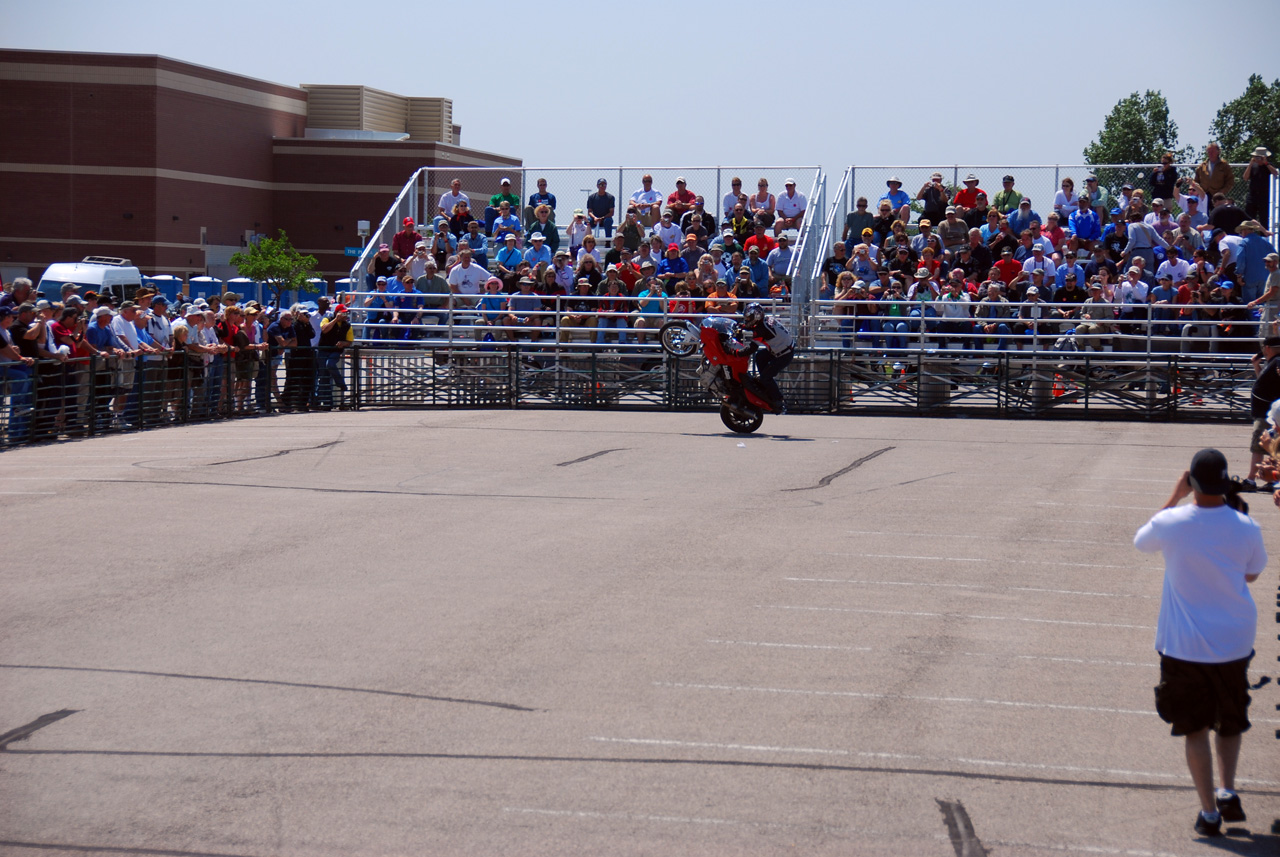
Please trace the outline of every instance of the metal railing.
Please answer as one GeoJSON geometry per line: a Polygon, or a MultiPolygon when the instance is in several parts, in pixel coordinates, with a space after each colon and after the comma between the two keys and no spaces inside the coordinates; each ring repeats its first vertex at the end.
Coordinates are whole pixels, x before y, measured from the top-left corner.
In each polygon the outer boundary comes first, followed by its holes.
{"type": "Polygon", "coordinates": [[[257,351],[206,356],[181,352],[139,357],[96,356],[66,360],[38,360],[31,367],[0,364],[0,448],[67,437],[86,437],[179,424],[290,411],[352,407],[356,399],[358,380],[348,353],[339,349],[295,348],[260,357],[257,351]]]}
{"type": "Polygon", "coordinates": [[[808,275],[813,290],[803,316],[795,320],[793,328],[799,341],[804,344],[808,344],[810,340],[810,321],[815,312],[813,302],[819,298],[823,275],[823,266],[826,254],[826,248],[832,247],[837,240],[841,240],[839,231],[843,226],[847,212],[848,186],[851,172],[847,169],[842,176],[840,184],[831,196],[832,204],[828,207],[820,228],[809,239],[811,266],[808,275]]]}
{"type": "Polygon", "coordinates": [[[1242,304],[1172,304],[1122,303],[1116,300],[1097,305],[1075,302],[1022,301],[949,303],[942,299],[904,300],[820,300],[809,320],[811,347],[819,349],[854,349],[866,347],[894,350],[957,349],[962,350],[1072,353],[1094,351],[1099,361],[1104,353],[1136,358],[1158,359],[1168,354],[1256,354],[1260,339],[1276,332],[1275,320],[1269,322],[1242,304]]]}
{"type": "Polygon", "coordinates": [[[496,303],[520,296],[507,294],[446,296],[412,293],[359,292],[345,295],[351,302],[355,341],[363,346],[378,345],[402,348],[514,342],[518,341],[556,349],[589,350],[602,348],[641,352],[658,350],[659,327],[673,319],[697,320],[714,315],[738,316],[747,301],[759,302],[771,316],[789,313],[789,300],[770,298],[740,298],[733,294],[701,298],[672,296],[638,297],[601,295],[528,295],[541,303],[535,308],[513,309],[477,303],[488,296],[496,303]],[[395,299],[406,303],[401,308],[365,307],[365,300],[395,299]],[[438,307],[423,306],[425,300],[443,301],[438,307]],[[611,302],[625,306],[623,312],[608,306],[611,302]]]}
{"type": "MultiPolygon", "coordinates": [[[[83,437],[261,413],[316,409],[382,407],[571,407],[681,410],[719,407],[699,381],[700,359],[672,359],[650,352],[590,349],[556,350],[523,343],[455,344],[424,348],[354,346],[336,353],[304,348],[241,376],[234,364],[151,367],[133,360],[132,373],[101,359],[38,364],[27,383],[6,373],[0,381],[0,448],[66,437],[83,437]]],[[[1249,420],[1254,369],[1247,354],[1132,354],[853,348],[801,350],[777,380],[793,413],[936,415],[1145,420],[1249,420]]]]}
{"type": "MultiPolygon", "coordinates": [[[[1160,355],[1155,357],[1087,353],[1033,356],[1009,351],[979,355],[918,350],[913,352],[815,350],[798,353],[778,379],[790,413],[803,413],[1162,420],[1249,420],[1253,367],[1244,355],[1160,355]]],[[[718,402],[700,385],[698,359],[647,359],[640,353],[590,351],[562,355],[522,345],[505,345],[490,350],[468,347],[405,350],[356,348],[360,407],[567,407],[682,410],[718,408],[718,402]]]]}

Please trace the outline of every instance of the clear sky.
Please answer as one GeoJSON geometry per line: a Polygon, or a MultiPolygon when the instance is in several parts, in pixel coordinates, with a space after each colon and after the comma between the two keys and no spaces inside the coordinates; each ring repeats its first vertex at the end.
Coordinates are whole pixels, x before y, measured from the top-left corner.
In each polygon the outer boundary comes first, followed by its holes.
{"type": "Polygon", "coordinates": [[[1134,90],[1162,89],[1184,145],[1203,146],[1217,108],[1242,93],[1250,73],[1280,79],[1280,1],[1208,2],[934,2],[680,2],[604,3],[414,2],[366,4],[320,0],[303,3],[233,0],[205,3],[147,0],[4,2],[0,3],[0,44],[12,48],[157,54],[285,84],[320,83],[362,84],[406,95],[449,97],[466,146],[519,157],[529,166],[820,165],[833,174],[857,164],[1076,164],[1113,104],[1134,90]]]}

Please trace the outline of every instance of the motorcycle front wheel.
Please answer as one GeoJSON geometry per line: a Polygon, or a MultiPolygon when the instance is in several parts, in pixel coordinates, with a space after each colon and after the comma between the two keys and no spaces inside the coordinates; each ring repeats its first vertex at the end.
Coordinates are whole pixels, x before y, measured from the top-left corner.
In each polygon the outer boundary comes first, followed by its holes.
{"type": "Polygon", "coordinates": [[[762,412],[753,408],[751,409],[752,417],[746,418],[737,413],[726,404],[722,404],[720,411],[720,416],[724,425],[734,432],[746,434],[753,433],[761,426],[764,416],[762,412]]]}
{"type": "Polygon", "coordinates": [[[660,342],[663,349],[667,354],[676,357],[689,357],[697,350],[699,342],[697,338],[691,334],[687,324],[682,321],[673,321],[665,324],[660,328],[660,342]]]}

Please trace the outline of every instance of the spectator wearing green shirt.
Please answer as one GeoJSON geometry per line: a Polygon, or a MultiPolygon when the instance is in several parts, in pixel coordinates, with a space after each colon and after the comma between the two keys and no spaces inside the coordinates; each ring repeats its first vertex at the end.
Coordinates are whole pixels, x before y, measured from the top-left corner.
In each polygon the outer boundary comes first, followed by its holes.
{"type": "Polygon", "coordinates": [[[1006,216],[1017,209],[1022,199],[1022,194],[1014,189],[1014,177],[1010,175],[1004,175],[1002,181],[1002,190],[996,193],[992,202],[997,211],[1006,216]]]}
{"type": "Polygon", "coordinates": [[[484,231],[487,236],[491,236],[495,219],[499,216],[500,203],[507,202],[513,210],[519,207],[519,197],[512,192],[512,185],[510,177],[503,177],[500,182],[501,190],[490,197],[488,204],[484,211],[484,231]]]}

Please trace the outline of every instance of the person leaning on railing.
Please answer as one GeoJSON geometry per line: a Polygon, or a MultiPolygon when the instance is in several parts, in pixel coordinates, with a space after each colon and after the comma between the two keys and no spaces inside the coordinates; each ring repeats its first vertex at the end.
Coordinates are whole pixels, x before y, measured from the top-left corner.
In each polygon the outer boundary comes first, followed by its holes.
{"type": "Polygon", "coordinates": [[[1081,350],[1091,350],[1101,351],[1105,340],[1112,332],[1115,313],[1114,307],[1105,296],[1102,284],[1096,280],[1089,283],[1088,296],[1080,309],[1078,322],[1075,327],[1075,336],[1077,347],[1081,350]]]}
{"type": "Polygon", "coordinates": [[[617,341],[620,346],[627,343],[627,327],[630,304],[620,292],[621,280],[614,279],[605,284],[606,290],[599,300],[596,344],[605,344],[605,331],[612,328],[618,330],[617,341]]]}
{"type": "Polygon", "coordinates": [[[557,342],[566,343],[571,339],[573,328],[590,329],[596,327],[596,312],[598,305],[590,280],[583,277],[577,281],[574,294],[566,298],[562,304],[563,310],[558,322],[557,342]]]}
{"type": "Polygon", "coordinates": [[[517,340],[520,327],[530,329],[530,339],[535,342],[541,339],[542,313],[542,300],[533,290],[535,284],[533,279],[528,277],[520,279],[518,292],[510,296],[507,301],[507,314],[501,318],[507,327],[507,338],[513,342],[517,340]]]}
{"type": "Polygon", "coordinates": [[[648,336],[647,331],[659,329],[664,322],[664,316],[667,296],[659,283],[655,280],[651,280],[646,288],[637,294],[638,300],[632,313],[633,326],[636,332],[638,344],[645,344],[648,336]]]}
{"type": "Polygon", "coordinates": [[[0,311],[0,392],[8,395],[10,405],[7,432],[9,444],[27,441],[31,422],[31,396],[35,359],[23,355],[14,343],[10,330],[18,314],[10,306],[1,306],[0,311]]]}

